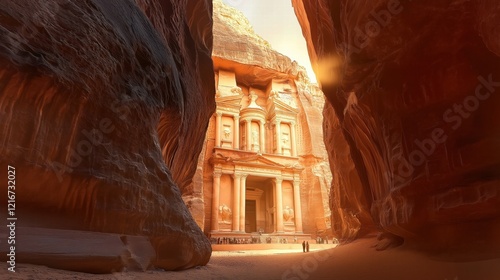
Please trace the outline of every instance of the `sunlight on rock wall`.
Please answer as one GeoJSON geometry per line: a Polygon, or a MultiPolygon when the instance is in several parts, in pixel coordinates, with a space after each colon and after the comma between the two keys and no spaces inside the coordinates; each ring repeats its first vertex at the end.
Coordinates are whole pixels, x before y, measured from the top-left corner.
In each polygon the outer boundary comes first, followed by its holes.
{"type": "Polygon", "coordinates": [[[498,124],[500,101],[498,93],[500,89],[500,45],[498,40],[499,6],[496,1],[448,1],[444,3],[429,1],[314,1],[291,0],[301,23],[313,64],[323,90],[331,105],[325,108],[326,139],[334,179],[331,196],[332,218],[336,233],[342,240],[351,240],[363,232],[363,228],[373,232],[373,222],[380,229],[432,249],[450,249],[458,246],[466,251],[476,247],[494,250],[500,247],[497,236],[500,231],[499,210],[500,153],[498,147],[500,131],[498,124]]]}

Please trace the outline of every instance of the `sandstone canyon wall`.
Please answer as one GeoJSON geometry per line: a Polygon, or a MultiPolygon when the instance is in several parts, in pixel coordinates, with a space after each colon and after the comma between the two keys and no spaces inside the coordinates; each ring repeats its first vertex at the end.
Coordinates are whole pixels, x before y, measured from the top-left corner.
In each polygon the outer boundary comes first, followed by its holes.
{"type": "MultiPolygon", "coordinates": [[[[5,1],[0,7],[0,160],[2,181],[6,178],[7,170],[15,168],[15,193],[15,210],[10,217],[16,217],[16,261],[36,263],[59,268],[91,272],[106,272],[157,267],[167,269],[180,269],[207,264],[211,254],[210,244],[191,216],[181,197],[181,193],[191,193],[190,186],[209,119],[215,108],[212,57],[212,1],[99,0],[85,1],[59,0],[5,1]]],[[[1,229],[0,259],[4,261],[10,249],[5,242],[9,233],[4,225],[1,229]]],[[[0,216],[6,222],[7,185],[3,183],[0,216]]]]}
{"type": "Polygon", "coordinates": [[[346,241],[376,228],[404,238],[406,242],[437,250],[459,250],[480,252],[487,249],[498,253],[500,228],[500,150],[500,127],[498,123],[500,108],[500,47],[499,37],[500,5],[494,0],[468,1],[399,1],[395,0],[365,1],[324,0],[314,1],[291,0],[301,24],[315,71],[330,105],[325,107],[326,139],[334,178],[331,194],[332,221],[336,234],[346,241]]]}

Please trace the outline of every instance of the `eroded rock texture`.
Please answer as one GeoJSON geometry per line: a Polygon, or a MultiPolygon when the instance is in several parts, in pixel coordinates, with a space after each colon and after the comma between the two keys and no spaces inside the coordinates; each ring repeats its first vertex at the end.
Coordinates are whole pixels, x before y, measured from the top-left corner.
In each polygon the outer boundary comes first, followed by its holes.
{"type": "Polygon", "coordinates": [[[296,62],[284,55],[274,50],[268,42],[255,33],[247,18],[239,11],[229,6],[224,4],[219,0],[214,0],[214,36],[213,57],[214,63],[224,68],[232,70],[237,74],[242,77],[242,83],[246,84],[263,85],[267,84],[270,79],[285,79],[291,76],[297,76],[300,69],[296,62]]]}
{"type": "MultiPolygon", "coordinates": [[[[0,165],[4,175],[8,165],[15,167],[16,181],[17,252],[17,262],[24,261],[68,269],[95,272],[109,272],[114,270],[159,267],[166,269],[181,269],[208,263],[211,251],[208,241],[194,221],[181,198],[181,191],[188,192],[210,116],[215,109],[213,71],[211,59],[212,37],[211,1],[98,0],[88,1],[53,0],[23,0],[2,2],[0,14],[0,165]]],[[[5,259],[7,247],[3,242],[0,255],[5,259]]],[[[5,205],[7,195],[1,195],[1,205],[5,205]]],[[[5,222],[6,209],[2,209],[1,216],[5,222]]],[[[4,226],[1,232],[3,241],[6,233],[4,226]]]]}
{"type": "Polygon", "coordinates": [[[500,182],[500,127],[498,123],[500,108],[500,43],[499,39],[500,5],[494,0],[470,1],[325,1],[308,1],[292,0],[308,44],[310,55],[323,90],[331,104],[325,108],[325,124],[334,182],[332,186],[331,207],[336,216],[331,217],[335,232],[344,240],[355,238],[365,229],[369,232],[373,224],[383,230],[435,249],[465,248],[499,248],[500,182]]]}

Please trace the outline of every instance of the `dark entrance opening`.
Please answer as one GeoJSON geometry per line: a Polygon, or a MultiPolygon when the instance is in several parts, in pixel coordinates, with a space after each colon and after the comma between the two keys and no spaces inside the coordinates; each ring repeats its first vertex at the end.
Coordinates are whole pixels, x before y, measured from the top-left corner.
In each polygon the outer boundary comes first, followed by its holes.
{"type": "Polygon", "coordinates": [[[248,233],[255,232],[257,231],[257,227],[256,218],[257,217],[256,212],[256,201],[254,200],[246,200],[245,203],[246,214],[245,215],[245,231],[248,233]]]}

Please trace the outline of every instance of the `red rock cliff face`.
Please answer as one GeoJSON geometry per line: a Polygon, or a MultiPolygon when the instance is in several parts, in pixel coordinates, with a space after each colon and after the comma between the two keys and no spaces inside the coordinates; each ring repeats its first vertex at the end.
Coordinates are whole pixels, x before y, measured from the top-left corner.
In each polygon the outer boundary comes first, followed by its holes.
{"type": "MultiPolygon", "coordinates": [[[[125,269],[146,269],[154,266],[169,269],[181,269],[208,263],[211,251],[208,241],[193,220],[181,198],[181,191],[186,192],[196,169],[196,160],[202,148],[203,138],[210,116],[215,109],[213,71],[211,59],[212,37],[211,1],[155,1],[151,0],[123,1],[51,1],[8,1],[0,6],[0,166],[4,175],[9,165],[15,168],[16,178],[17,256],[17,261],[43,264],[55,267],[92,272],[107,272],[125,269]]],[[[0,248],[4,259],[7,247],[4,243],[0,248]]],[[[1,196],[1,205],[5,205],[7,195],[1,196]]],[[[5,220],[6,209],[2,209],[2,219],[5,220]]],[[[0,233],[6,235],[5,226],[0,233]]]]}
{"type": "Polygon", "coordinates": [[[308,1],[292,0],[308,44],[310,55],[323,90],[331,104],[325,108],[325,124],[333,176],[331,203],[334,229],[343,240],[353,239],[364,229],[371,231],[373,223],[380,229],[436,249],[449,249],[455,247],[488,247],[498,249],[500,228],[499,220],[500,176],[500,127],[498,123],[500,104],[500,43],[499,39],[500,5],[494,1],[366,1],[308,1]]]}

